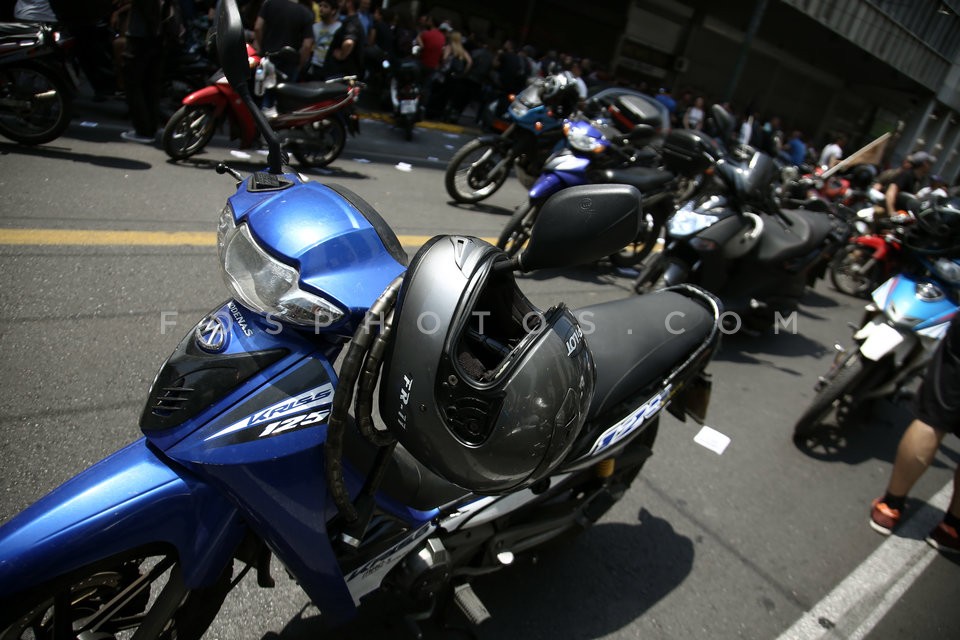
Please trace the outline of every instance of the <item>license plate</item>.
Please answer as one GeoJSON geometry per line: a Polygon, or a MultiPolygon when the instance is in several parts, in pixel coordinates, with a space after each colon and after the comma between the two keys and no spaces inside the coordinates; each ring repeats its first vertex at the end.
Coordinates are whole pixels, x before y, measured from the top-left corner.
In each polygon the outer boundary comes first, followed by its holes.
{"type": "Polygon", "coordinates": [[[412,114],[416,112],[417,108],[417,100],[400,100],[400,113],[404,115],[412,114]]]}
{"type": "Polygon", "coordinates": [[[904,338],[901,333],[886,323],[879,323],[873,325],[860,348],[862,355],[866,358],[873,361],[877,361],[902,342],[904,338]]]}

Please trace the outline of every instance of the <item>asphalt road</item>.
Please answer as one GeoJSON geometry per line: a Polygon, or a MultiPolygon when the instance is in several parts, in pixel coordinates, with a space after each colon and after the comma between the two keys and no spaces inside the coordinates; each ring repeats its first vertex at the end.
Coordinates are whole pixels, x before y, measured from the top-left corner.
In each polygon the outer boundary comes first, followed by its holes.
{"type": "MultiPolygon", "coordinates": [[[[830,454],[801,452],[791,442],[792,423],[811,399],[815,378],[827,368],[835,342],[847,342],[863,305],[820,284],[807,295],[797,320],[798,333],[728,338],[711,366],[715,386],[707,424],[732,439],[721,456],[693,442],[699,426],[664,417],[654,455],[629,493],[593,528],[572,543],[474,583],[494,618],[475,631],[479,638],[897,638],[952,637],[960,630],[958,564],[931,551],[923,542],[927,501],[939,505],[960,455],[956,439],[948,438],[933,467],[917,485],[912,505],[918,527],[886,541],[867,527],[869,503],[885,486],[898,437],[910,419],[906,408],[879,403],[866,423],[830,454]]],[[[0,141],[0,446],[0,519],[4,520],[83,468],[138,436],[137,421],[155,372],[191,325],[227,297],[209,237],[234,182],[211,169],[221,159],[245,173],[264,162],[257,152],[239,158],[221,137],[195,162],[172,164],[158,148],[120,142],[121,108],[88,104],[63,138],[34,150],[0,141]],[[151,245],[117,231],[198,233],[198,245],[187,244],[190,235],[172,236],[171,244],[151,245]],[[83,237],[62,233],[72,230],[97,231],[83,237]],[[162,326],[161,318],[175,318],[176,326],[162,326]]],[[[409,144],[385,122],[368,121],[329,170],[312,172],[318,180],[340,182],[366,198],[402,236],[425,236],[451,231],[494,238],[524,193],[514,180],[482,207],[457,207],[449,204],[441,182],[444,163],[467,135],[421,128],[409,144]]],[[[277,569],[278,589],[260,591],[248,576],[230,596],[207,638],[304,640],[321,636],[322,621],[303,593],[277,569]]],[[[630,295],[630,278],[607,267],[592,266],[524,277],[522,287],[542,307],[563,300],[574,307],[630,295]]],[[[325,637],[398,637],[399,630],[377,621],[325,637]]]]}

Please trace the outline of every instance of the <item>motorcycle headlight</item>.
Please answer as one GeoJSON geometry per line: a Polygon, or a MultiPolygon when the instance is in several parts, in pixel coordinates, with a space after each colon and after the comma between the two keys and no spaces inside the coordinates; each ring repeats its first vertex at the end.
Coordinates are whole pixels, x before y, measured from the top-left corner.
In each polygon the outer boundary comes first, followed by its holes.
{"type": "Polygon", "coordinates": [[[300,288],[298,270],[277,260],[261,248],[253,237],[247,224],[235,225],[233,209],[228,205],[221,214],[218,226],[218,247],[224,280],[234,297],[248,308],[281,321],[301,326],[324,327],[334,324],[345,316],[345,312],[335,305],[300,288]]]}
{"type": "Polygon", "coordinates": [[[676,236],[689,236],[716,223],[718,219],[717,216],[710,215],[697,212],[690,209],[682,208],[675,212],[667,221],[667,229],[670,234],[676,236]]]}
{"type": "Polygon", "coordinates": [[[519,119],[524,117],[528,113],[530,109],[527,105],[523,104],[519,99],[515,99],[509,106],[509,111],[511,115],[515,118],[519,119]]]}
{"type": "Polygon", "coordinates": [[[601,153],[605,148],[602,137],[598,139],[587,127],[578,127],[572,126],[569,122],[564,124],[564,133],[571,147],[578,151],[588,153],[601,153]]]}
{"type": "Polygon", "coordinates": [[[936,260],[933,265],[935,273],[946,282],[952,285],[960,285],[960,266],[954,261],[948,258],[943,257],[936,260]]]}

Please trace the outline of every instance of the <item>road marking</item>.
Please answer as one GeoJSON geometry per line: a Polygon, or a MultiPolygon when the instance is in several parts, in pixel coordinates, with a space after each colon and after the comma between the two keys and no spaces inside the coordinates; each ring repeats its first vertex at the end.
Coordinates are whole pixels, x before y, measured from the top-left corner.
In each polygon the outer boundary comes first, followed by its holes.
{"type": "MultiPolygon", "coordinates": [[[[216,234],[211,232],[177,232],[98,230],[18,229],[0,229],[0,245],[69,246],[216,246],[216,234]]],[[[398,235],[402,247],[419,248],[433,236],[422,235],[398,235]]],[[[482,238],[488,242],[495,243],[495,238],[482,238]]]]}
{"type": "MultiPolygon", "coordinates": [[[[878,624],[939,553],[925,542],[926,535],[942,518],[953,489],[952,480],[910,517],[858,567],[789,629],[779,636],[779,640],[804,640],[824,638],[863,639],[878,624]]],[[[869,516],[865,514],[864,527],[869,516]]]]}

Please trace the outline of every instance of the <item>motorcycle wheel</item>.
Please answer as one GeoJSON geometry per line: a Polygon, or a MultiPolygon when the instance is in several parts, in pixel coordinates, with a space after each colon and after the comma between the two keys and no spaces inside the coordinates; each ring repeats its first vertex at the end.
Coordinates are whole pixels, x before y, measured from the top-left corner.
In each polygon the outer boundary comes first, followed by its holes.
{"type": "Polygon", "coordinates": [[[169,157],[175,160],[182,160],[198,153],[209,143],[213,136],[216,128],[216,120],[213,107],[209,105],[185,105],[176,111],[167,122],[162,135],[162,146],[169,157]]]}
{"type": "Polygon", "coordinates": [[[70,90],[64,80],[40,66],[25,65],[0,68],[0,134],[18,143],[32,145],[47,143],[59,137],[68,127],[71,117],[72,105],[70,90]]]}
{"type": "Polygon", "coordinates": [[[861,383],[871,370],[858,351],[852,351],[834,373],[818,391],[810,405],[797,421],[794,428],[793,440],[796,446],[803,447],[823,429],[823,421],[834,407],[843,407],[848,415],[857,405],[856,393],[861,383]]]}
{"type": "Polygon", "coordinates": [[[644,224],[634,241],[619,252],[608,256],[614,266],[622,268],[631,268],[639,266],[657,244],[661,230],[661,225],[657,224],[651,216],[645,216],[644,224]]]}
{"type": "Polygon", "coordinates": [[[504,228],[497,241],[496,246],[506,252],[508,256],[513,257],[521,250],[529,238],[532,227],[540,209],[528,201],[517,208],[504,228]]]}
{"type": "Polygon", "coordinates": [[[3,603],[3,628],[0,640],[79,638],[109,638],[130,637],[134,632],[163,640],[199,640],[214,619],[231,587],[232,570],[229,565],[214,585],[201,589],[188,590],[184,585],[179,563],[175,555],[143,550],[99,562],[56,579],[40,588],[3,603]]]}
{"type": "Polygon", "coordinates": [[[882,276],[881,265],[877,262],[873,262],[865,272],[860,269],[870,261],[874,253],[871,248],[859,245],[848,245],[839,253],[830,265],[830,279],[835,289],[848,295],[863,298],[868,296],[880,283],[882,276]]]}
{"type": "Polygon", "coordinates": [[[635,282],[634,289],[637,294],[641,295],[667,287],[670,284],[664,279],[669,267],[673,264],[681,264],[678,260],[669,258],[661,252],[651,258],[642,267],[640,273],[635,282]]]}
{"type": "Polygon", "coordinates": [[[341,119],[334,117],[311,123],[301,128],[306,144],[297,144],[292,146],[292,152],[300,164],[306,167],[325,167],[336,159],[343,151],[346,141],[346,130],[341,119]]]}
{"type": "Polygon", "coordinates": [[[503,171],[496,175],[490,175],[490,170],[502,161],[504,155],[493,140],[474,139],[468,142],[455,153],[447,167],[444,180],[447,192],[454,201],[465,204],[480,202],[495,193],[503,184],[508,176],[512,160],[503,171]]]}

